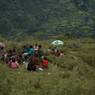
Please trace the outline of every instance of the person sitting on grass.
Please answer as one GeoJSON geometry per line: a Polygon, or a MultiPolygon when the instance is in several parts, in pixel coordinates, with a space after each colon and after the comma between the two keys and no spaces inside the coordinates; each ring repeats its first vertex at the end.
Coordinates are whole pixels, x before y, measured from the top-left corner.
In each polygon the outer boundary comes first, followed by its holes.
{"type": "Polygon", "coordinates": [[[28,48],[25,44],[22,48],[22,53],[27,53],[28,52],[28,48]]]}
{"type": "Polygon", "coordinates": [[[34,46],[35,53],[36,52],[38,52],[38,47],[39,49],[37,42],[34,46]]]}
{"type": "Polygon", "coordinates": [[[39,58],[37,53],[33,56],[33,60],[34,64],[38,66],[39,64],[39,58]]]}
{"type": "Polygon", "coordinates": [[[22,51],[22,58],[25,60],[27,60],[29,54],[30,48],[26,46],[23,46],[22,51]]]}
{"type": "Polygon", "coordinates": [[[31,55],[33,57],[35,53],[35,51],[32,45],[29,47],[29,53],[28,51],[30,57],[31,55]]]}
{"type": "Polygon", "coordinates": [[[15,69],[19,68],[19,64],[18,63],[15,59],[11,59],[13,60],[10,60],[9,65],[10,68],[15,69]]]}
{"type": "Polygon", "coordinates": [[[33,61],[33,58],[31,56],[31,60],[30,58],[29,62],[27,66],[27,70],[30,71],[36,71],[36,67],[33,61]]]}
{"type": "Polygon", "coordinates": [[[41,63],[43,69],[48,69],[48,62],[49,64],[47,57],[44,57],[42,61],[42,65],[41,63]]]}
{"type": "Polygon", "coordinates": [[[12,50],[8,50],[6,54],[6,56],[5,60],[6,64],[8,64],[12,56],[12,50]]]}
{"type": "Polygon", "coordinates": [[[32,71],[36,71],[37,68],[39,68],[39,61],[38,54],[36,54],[32,57],[31,55],[31,57],[28,64],[27,69],[29,71],[34,70],[32,71]]]}
{"type": "Polygon", "coordinates": [[[55,56],[59,57],[60,55],[60,51],[58,49],[55,54],[55,56]]]}
{"type": "Polygon", "coordinates": [[[42,47],[43,46],[39,45],[38,54],[39,59],[39,63],[41,63],[44,55],[42,48],[42,47]]]}
{"type": "Polygon", "coordinates": [[[23,61],[22,54],[18,53],[17,58],[16,58],[19,64],[22,65],[23,61]]]}
{"type": "Polygon", "coordinates": [[[0,60],[4,61],[5,59],[5,54],[6,52],[3,46],[2,48],[1,46],[0,51],[0,60]]]}
{"type": "Polygon", "coordinates": [[[64,52],[62,50],[60,53],[60,57],[64,57],[64,52]]]}

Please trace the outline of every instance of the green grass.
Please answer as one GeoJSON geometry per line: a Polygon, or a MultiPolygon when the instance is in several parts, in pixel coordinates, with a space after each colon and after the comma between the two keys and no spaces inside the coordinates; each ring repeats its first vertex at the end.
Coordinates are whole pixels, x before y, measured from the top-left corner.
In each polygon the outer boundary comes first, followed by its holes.
{"type": "MultiPolygon", "coordinates": [[[[95,44],[95,40],[89,39],[83,39],[79,40],[75,39],[66,39],[65,42],[65,44],[63,48],[65,54],[64,58],[58,58],[54,56],[50,55],[48,55],[49,61],[50,61],[49,65],[49,69],[42,72],[28,72],[23,66],[20,68],[16,70],[12,70],[6,66],[6,65],[1,62],[0,67],[0,95],[95,95],[95,44]]],[[[48,47],[49,45],[49,43],[48,42],[40,41],[42,42],[38,41],[44,46],[42,47],[48,47]]]]}

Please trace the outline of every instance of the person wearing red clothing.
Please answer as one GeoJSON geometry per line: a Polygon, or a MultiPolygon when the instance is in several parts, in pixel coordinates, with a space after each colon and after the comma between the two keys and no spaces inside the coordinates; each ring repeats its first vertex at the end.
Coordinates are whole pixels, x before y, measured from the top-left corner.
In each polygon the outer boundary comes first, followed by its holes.
{"type": "Polygon", "coordinates": [[[36,71],[36,70],[39,66],[38,60],[39,62],[38,58],[39,60],[38,55],[39,54],[35,54],[34,56],[30,58],[27,68],[28,71],[36,71]]]}
{"type": "Polygon", "coordinates": [[[33,61],[34,65],[39,65],[39,61],[38,54],[35,54],[33,57],[33,61]]]}
{"type": "Polygon", "coordinates": [[[42,61],[42,68],[44,69],[48,69],[48,63],[49,63],[47,58],[45,56],[42,61]]]}

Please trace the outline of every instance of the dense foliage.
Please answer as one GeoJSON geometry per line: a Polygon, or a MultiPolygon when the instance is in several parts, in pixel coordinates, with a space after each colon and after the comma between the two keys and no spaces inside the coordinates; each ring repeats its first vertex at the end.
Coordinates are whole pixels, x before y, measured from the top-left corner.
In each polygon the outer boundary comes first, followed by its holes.
{"type": "Polygon", "coordinates": [[[0,3],[0,35],[2,35],[4,37],[11,38],[15,36],[15,37],[19,38],[22,36],[31,36],[29,35],[37,36],[37,33],[41,34],[41,36],[45,35],[49,36],[52,35],[61,34],[69,36],[78,36],[76,37],[85,36],[91,36],[95,37],[95,5],[95,0],[1,0],[0,3]]]}
{"type": "MultiPolygon", "coordinates": [[[[30,72],[26,70],[25,66],[21,66],[19,69],[15,70],[10,69],[7,65],[2,62],[0,62],[0,95],[95,95],[95,40],[91,39],[66,39],[64,40],[65,44],[63,47],[61,47],[64,52],[64,58],[56,57],[55,56],[50,54],[47,51],[47,56],[49,60],[49,69],[44,71],[36,72],[30,72]]],[[[17,49],[20,47],[24,44],[28,44],[28,40],[27,42],[17,43],[7,42],[7,47],[10,48],[14,47],[14,45],[17,49]]],[[[50,42],[49,39],[46,43],[46,41],[30,41],[29,43],[33,43],[37,42],[41,44],[42,44],[44,49],[47,50],[50,45],[51,40],[50,42]]]]}

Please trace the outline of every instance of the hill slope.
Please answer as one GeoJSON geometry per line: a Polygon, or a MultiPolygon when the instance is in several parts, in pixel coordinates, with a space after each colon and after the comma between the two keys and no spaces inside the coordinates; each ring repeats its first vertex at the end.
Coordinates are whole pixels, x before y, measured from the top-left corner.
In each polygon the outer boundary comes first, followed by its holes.
{"type": "MultiPolygon", "coordinates": [[[[1,64],[1,60],[0,63],[0,95],[95,95],[95,40],[89,39],[72,39],[74,40],[69,39],[67,40],[65,40],[65,44],[63,48],[62,46],[62,50],[64,50],[64,54],[65,54],[64,58],[62,58],[56,57],[50,54],[48,54],[49,64],[49,69],[42,72],[31,72],[27,71],[25,67],[23,66],[16,70],[12,70],[5,64],[1,64]]],[[[46,44],[46,41],[42,41],[41,44],[46,47],[47,50],[50,45],[49,40],[46,44]]],[[[16,45],[17,48],[19,45],[19,43],[18,43],[14,45],[16,45]]],[[[10,47],[14,47],[13,45],[9,43],[10,45],[10,47]]],[[[29,42],[32,43],[32,42],[33,41],[29,42]]],[[[24,44],[22,43],[21,43],[22,45],[24,44]]],[[[27,41],[26,42],[27,44],[27,41]]],[[[25,42],[24,43],[25,45],[25,42]]]]}

